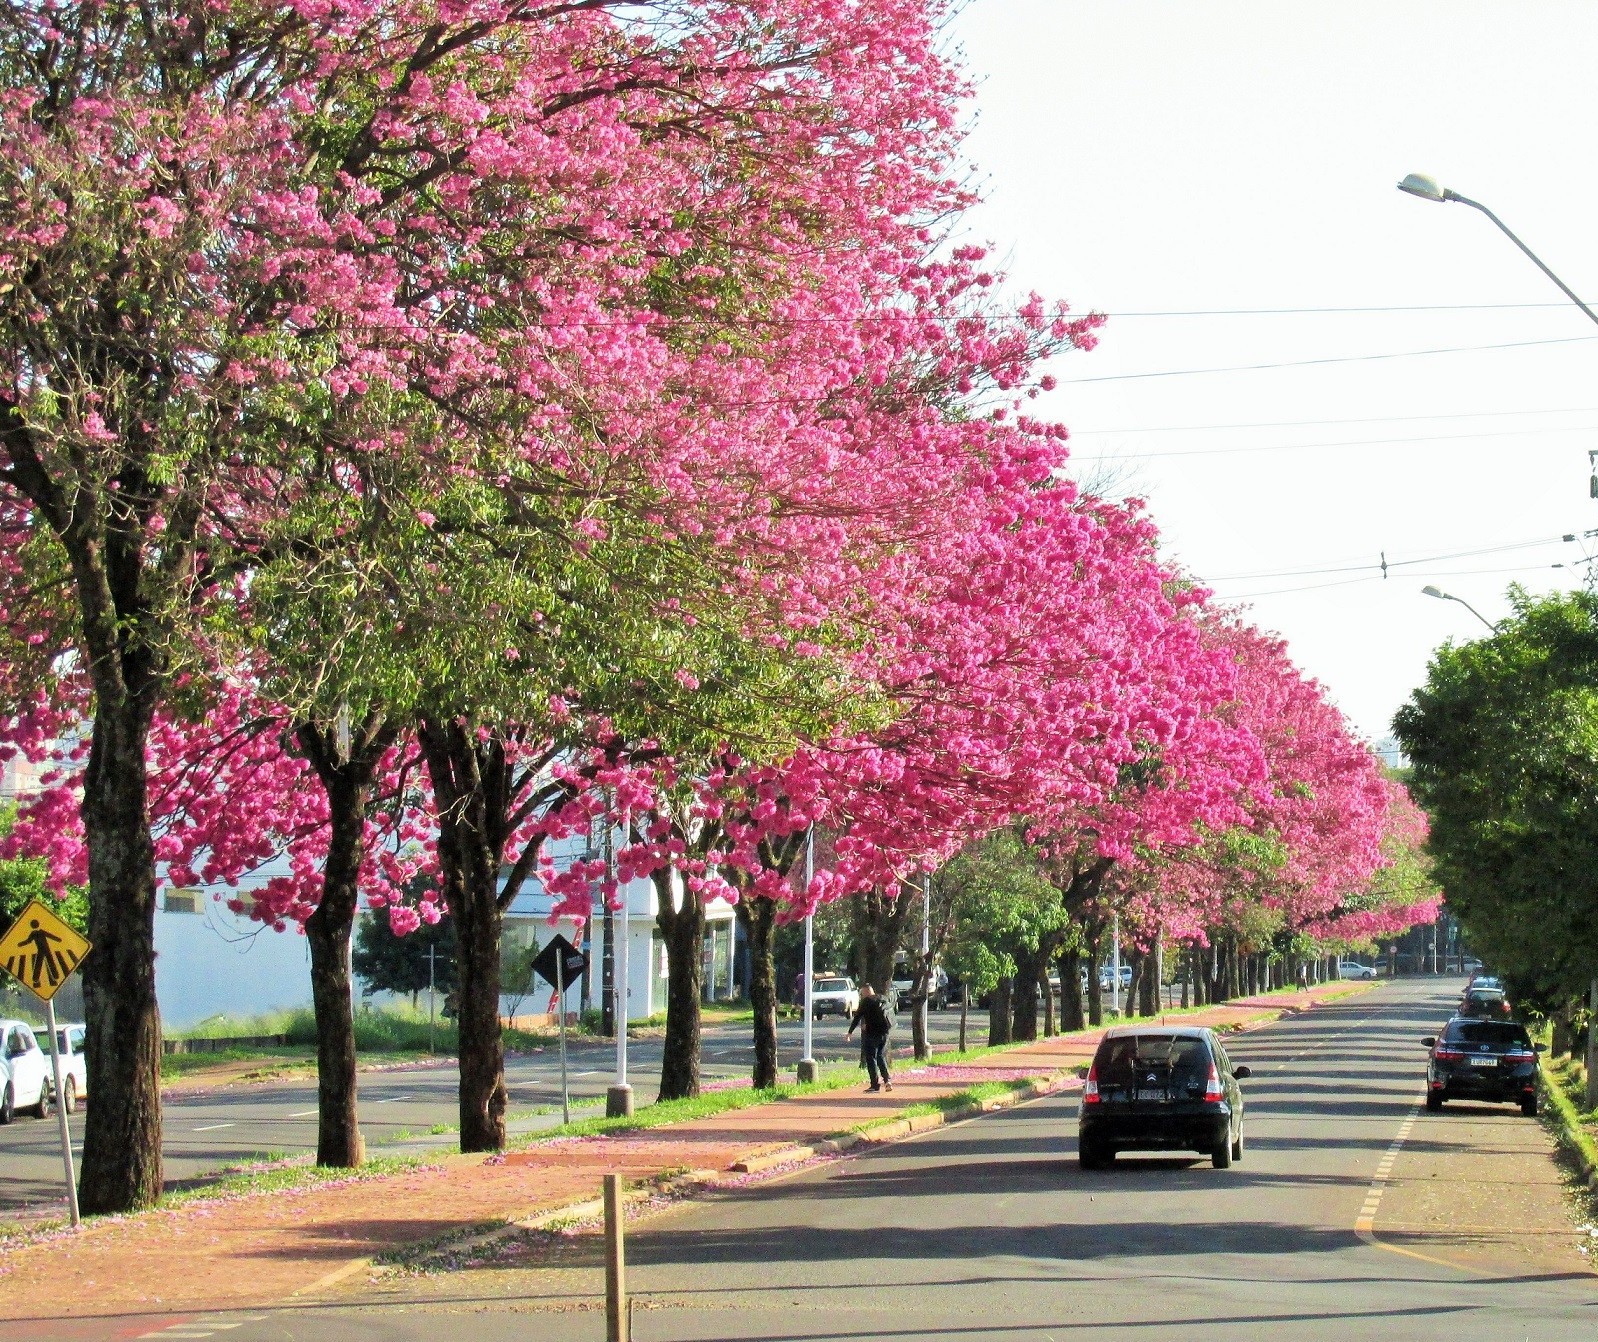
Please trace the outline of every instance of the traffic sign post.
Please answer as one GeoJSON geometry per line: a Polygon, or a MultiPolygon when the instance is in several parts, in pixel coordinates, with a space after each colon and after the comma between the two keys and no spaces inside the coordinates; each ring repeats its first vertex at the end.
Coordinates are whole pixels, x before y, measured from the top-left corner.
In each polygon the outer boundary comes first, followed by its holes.
{"type": "Polygon", "coordinates": [[[39,900],[32,900],[0,941],[0,965],[32,993],[45,1001],[57,1119],[71,1224],[75,1230],[81,1224],[71,1144],[70,1127],[63,1100],[64,1095],[57,1024],[53,998],[91,949],[91,943],[39,900]]]}
{"type": "Polygon", "coordinates": [[[563,935],[557,933],[532,961],[532,969],[555,988],[558,1006],[563,1123],[570,1123],[570,1118],[566,1042],[566,991],[581,975],[587,964],[587,957],[575,948],[563,935]]]}

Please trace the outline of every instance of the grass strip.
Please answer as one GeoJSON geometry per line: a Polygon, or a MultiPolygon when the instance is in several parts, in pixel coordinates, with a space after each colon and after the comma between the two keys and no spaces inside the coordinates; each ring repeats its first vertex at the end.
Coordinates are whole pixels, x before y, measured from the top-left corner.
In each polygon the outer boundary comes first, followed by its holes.
{"type": "Polygon", "coordinates": [[[1561,1147],[1578,1165],[1580,1175],[1584,1182],[1598,1171],[1598,1144],[1592,1125],[1598,1121],[1598,1110],[1584,1110],[1585,1072],[1574,1059],[1565,1058],[1545,1065],[1540,1069],[1542,1094],[1549,1107],[1549,1123],[1561,1147]]]}
{"type": "Polygon", "coordinates": [[[853,1131],[868,1132],[875,1128],[907,1119],[936,1114],[951,1115],[982,1107],[993,1101],[1024,1092],[1035,1084],[1033,1079],[1013,1078],[975,1083],[957,1092],[908,1105],[898,1113],[857,1126],[853,1131]]]}

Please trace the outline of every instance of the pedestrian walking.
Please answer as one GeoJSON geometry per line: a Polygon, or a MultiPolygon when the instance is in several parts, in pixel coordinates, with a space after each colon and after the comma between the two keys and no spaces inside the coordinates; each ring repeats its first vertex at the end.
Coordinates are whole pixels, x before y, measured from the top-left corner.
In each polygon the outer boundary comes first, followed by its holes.
{"type": "Polygon", "coordinates": [[[870,1078],[869,1091],[892,1090],[887,1054],[887,1046],[892,1026],[892,1018],[885,1000],[878,996],[871,985],[862,986],[859,1005],[851,1017],[846,1037],[851,1037],[858,1026],[862,1032],[862,1061],[870,1078]]]}

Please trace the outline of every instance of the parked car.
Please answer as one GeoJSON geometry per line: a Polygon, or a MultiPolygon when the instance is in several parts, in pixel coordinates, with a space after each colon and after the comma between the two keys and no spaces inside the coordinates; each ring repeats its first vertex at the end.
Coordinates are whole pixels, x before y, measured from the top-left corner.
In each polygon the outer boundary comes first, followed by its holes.
{"type": "Polygon", "coordinates": [[[1347,980],[1370,980],[1376,978],[1376,971],[1373,967],[1364,965],[1353,961],[1344,961],[1339,964],[1339,978],[1347,980]]]}
{"type": "Polygon", "coordinates": [[[1103,1168],[1122,1150],[1190,1150],[1209,1155],[1215,1168],[1224,1169],[1243,1156],[1244,1099],[1238,1082],[1251,1074],[1247,1065],[1234,1066],[1213,1030],[1196,1027],[1153,1029],[1130,1025],[1105,1032],[1087,1076],[1079,1112],[1078,1155],[1083,1170],[1103,1168]]]}
{"type": "Polygon", "coordinates": [[[21,1021],[0,1019],[0,1124],[9,1123],[17,1109],[30,1108],[41,1119],[49,1113],[49,1060],[40,1048],[30,1027],[21,1021]]]}
{"type": "Polygon", "coordinates": [[[1524,1114],[1535,1117],[1538,1106],[1536,1083],[1539,1070],[1538,1056],[1545,1046],[1533,1045],[1523,1023],[1507,1020],[1484,1020],[1457,1016],[1447,1023],[1441,1036],[1426,1036],[1421,1042],[1430,1050],[1427,1073],[1426,1109],[1439,1111],[1447,1099],[1466,1099],[1519,1104],[1524,1114]]]}
{"type": "MultiPolygon", "coordinates": [[[[1114,967],[1110,964],[1103,964],[1100,970],[1100,986],[1101,992],[1107,992],[1111,989],[1115,975],[1114,967]]],[[[1128,964],[1121,964],[1120,969],[1120,985],[1123,992],[1131,987],[1132,980],[1132,967],[1128,964]]]]}
{"type": "Polygon", "coordinates": [[[1482,963],[1479,959],[1471,958],[1466,958],[1462,964],[1462,971],[1473,977],[1482,971],[1484,967],[1482,963]]]}
{"type": "MultiPolygon", "coordinates": [[[[895,965],[895,977],[891,983],[896,1011],[905,1011],[911,1006],[914,984],[914,977],[901,977],[911,972],[906,964],[895,965]]],[[[942,969],[935,967],[928,993],[928,1007],[932,1010],[942,1010],[949,1004],[949,978],[942,969]]]]}
{"type": "Polygon", "coordinates": [[[1462,1004],[1470,993],[1480,991],[1496,991],[1502,993],[1506,990],[1502,981],[1498,976],[1477,973],[1472,975],[1461,995],[1462,1004]]]}
{"type": "Polygon", "coordinates": [[[819,1019],[825,1015],[838,1015],[847,1017],[857,1010],[859,1005],[859,994],[852,980],[845,976],[817,976],[811,996],[813,1017],[819,1019]]]}
{"type": "MultiPolygon", "coordinates": [[[[62,1078],[63,1108],[68,1115],[76,1112],[78,1102],[88,1096],[86,1059],[83,1052],[86,1028],[83,1023],[69,1023],[57,1027],[57,1044],[62,1078]]],[[[54,1088],[53,1072],[49,1076],[52,1092],[54,1088]]],[[[46,1056],[47,1073],[50,1073],[50,1059],[46,1056]]]]}

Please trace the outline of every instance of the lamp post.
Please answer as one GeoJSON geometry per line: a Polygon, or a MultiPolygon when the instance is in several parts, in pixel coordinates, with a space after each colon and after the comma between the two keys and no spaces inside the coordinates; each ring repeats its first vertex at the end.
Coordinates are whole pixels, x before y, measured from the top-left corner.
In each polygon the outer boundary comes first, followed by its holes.
{"type": "Polygon", "coordinates": [[[1427,585],[1422,590],[1422,594],[1439,599],[1453,601],[1464,606],[1493,633],[1497,633],[1497,626],[1489,621],[1464,599],[1454,595],[1447,593],[1432,585],[1427,585]]]}
{"type": "MultiPolygon", "coordinates": [[[[813,916],[807,912],[804,922],[803,989],[801,1001],[803,1016],[802,1056],[797,1065],[797,1080],[802,1083],[815,1082],[819,1070],[813,1055],[813,987],[814,965],[813,916]]],[[[813,823],[806,834],[805,859],[806,900],[814,875],[814,828],[813,823]]]]}
{"type": "Polygon", "coordinates": [[[1410,174],[1397,184],[1399,190],[1419,198],[1440,203],[1461,203],[1477,210],[1488,218],[1577,306],[1597,325],[1598,315],[1569,288],[1544,262],[1485,205],[1440,186],[1434,179],[1422,174],[1410,174]]]}
{"type": "MultiPolygon", "coordinates": [[[[614,1082],[607,1090],[606,1117],[627,1117],[634,1112],[633,1090],[628,1080],[629,968],[628,895],[622,891],[614,925],[616,942],[613,951],[613,978],[616,1057],[614,1082]]],[[[605,855],[607,888],[615,888],[617,874],[612,809],[613,794],[607,794],[605,818],[605,855]]]]}

